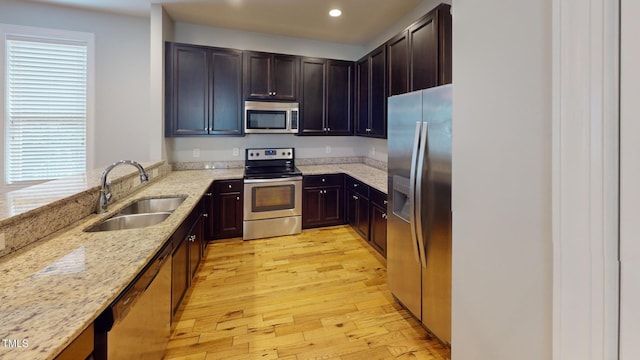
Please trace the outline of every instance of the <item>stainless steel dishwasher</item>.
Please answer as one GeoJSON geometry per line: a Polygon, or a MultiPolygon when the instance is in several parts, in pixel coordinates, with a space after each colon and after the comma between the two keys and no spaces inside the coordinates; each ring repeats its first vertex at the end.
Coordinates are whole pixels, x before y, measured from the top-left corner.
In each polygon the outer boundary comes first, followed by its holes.
{"type": "Polygon", "coordinates": [[[97,319],[95,325],[96,330],[95,337],[94,358],[98,360],[131,359],[161,359],[165,350],[170,334],[171,306],[171,264],[170,257],[173,248],[169,242],[134,281],[97,319]]]}

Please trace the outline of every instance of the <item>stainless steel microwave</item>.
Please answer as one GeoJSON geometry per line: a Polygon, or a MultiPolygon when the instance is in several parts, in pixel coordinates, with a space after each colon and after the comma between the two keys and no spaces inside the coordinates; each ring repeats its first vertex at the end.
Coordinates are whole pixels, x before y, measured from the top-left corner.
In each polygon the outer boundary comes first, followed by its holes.
{"type": "Polygon", "coordinates": [[[297,133],[299,121],[299,104],[296,102],[267,102],[245,101],[244,118],[245,133],[297,133]]]}

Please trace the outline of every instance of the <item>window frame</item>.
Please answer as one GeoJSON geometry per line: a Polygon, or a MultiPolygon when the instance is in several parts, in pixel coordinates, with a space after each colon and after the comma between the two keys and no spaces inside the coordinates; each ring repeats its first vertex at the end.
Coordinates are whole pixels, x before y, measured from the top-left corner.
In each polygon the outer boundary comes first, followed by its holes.
{"type": "Polygon", "coordinates": [[[7,56],[6,41],[8,36],[24,38],[44,38],[50,40],[60,40],[64,42],[72,41],[85,43],[87,48],[86,103],[86,170],[94,168],[95,156],[95,128],[94,119],[95,103],[94,99],[95,89],[95,36],[91,33],[7,24],[0,23],[0,99],[0,137],[2,144],[0,148],[0,170],[2,177],[0,184],[0,193],[9,191],[55,179],[39,181],[23,181],[12,184],[6,184],[6,157],[7,153],[6,124],[8,113],[6,108],[7,96],[7,71],[6,66],[7,56]]]}

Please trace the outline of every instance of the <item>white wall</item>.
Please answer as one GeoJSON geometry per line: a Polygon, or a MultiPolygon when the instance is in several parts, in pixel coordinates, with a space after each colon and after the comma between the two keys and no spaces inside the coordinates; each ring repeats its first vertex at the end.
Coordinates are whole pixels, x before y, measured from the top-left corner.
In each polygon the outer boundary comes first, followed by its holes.
{"type": "Polygon", "coordinates": [[[637,338],[640,331],[640,310],[637,306],[640,302],[640,239],[640,223],[637,218],[640,213],[640,163],[637,158],[640,151],[640,143],[637,138],[640,133],[640,124],[638,117],[640,106],[638,99],[640,92],[640,70],[638,66],[640,59],[640,45],[637,40],[637,35],[640,31],[640,24],[635,17],[640,11],[640,3],[636,0],[622,0],[620,4],[621,8],[621,49],[620,100],[620,263],[620,360],[640,359],[640,343],[637,338]]]}
{"type": "Polygon", "coordinates": [[[64,7],[43,5],[24,1],[0,0],[0,23],[95,33],[95,131],[96,136],[95,153],[95,164],[89,164],[90,168],[101,167],[116,160],[127,158],[143,161],[149,160],[149,137],[148,130],[151,119],[150,115],[149,88],[150,84],[149,69],[149,19],[79,10],[64,7]]]}
{"type": "Polygon", "coordinates": [[[530,360],[550,359],[552,351],[552,258],[551,227],[551,28],[552,13],[551,1],[456,0],[453,9],[453,228],[452,357],[457,360],[530,360]]]}

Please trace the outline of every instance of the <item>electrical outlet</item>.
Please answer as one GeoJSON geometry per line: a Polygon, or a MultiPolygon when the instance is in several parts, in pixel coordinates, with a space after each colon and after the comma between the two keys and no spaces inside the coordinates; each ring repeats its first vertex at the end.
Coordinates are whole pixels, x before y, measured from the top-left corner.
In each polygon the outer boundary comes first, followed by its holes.
{"type": "Polygon", "coordinates": [[[373,145],[371,148],[371,155],[376,155],[376,149],[373,145]]]}
{"type": "Polygon", "coordinates": [[[5,249],[6,245],[5,238],[5,233],[3,232],[4,233],[0,233],[0,251],[5,249]]]}
{"type": "Polygon", "coordinates": [[[233,148],[232,153],[233,151],[233,156],[239,156],[239,148],[233,148]]]}
{"type": "Polygon", "coordinates": [[[325,153],[329,154],[329,152],[330,154],[332,150],[330,145],[326,145],[325,149],[325,153]]]}
{"type": "Polygon", "coordinates": [[[194,148],[193,151],[193,157],[195,158],[199,158],[200,156],[200,149],[198,148],[194,148]]]}

